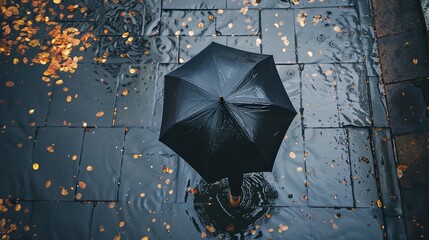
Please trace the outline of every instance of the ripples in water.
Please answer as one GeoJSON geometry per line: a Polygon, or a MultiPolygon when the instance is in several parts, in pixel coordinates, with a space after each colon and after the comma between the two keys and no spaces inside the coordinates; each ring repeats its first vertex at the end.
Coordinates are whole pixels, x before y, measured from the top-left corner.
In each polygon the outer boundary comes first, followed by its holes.
{"type": "Polygon", "coordinates": [[[200,221],[206,226],[212,226],[216,234],[234,235],[243,237],[251,235],[256,226],[261,224],[268,218],[264,217],[269,214],[274,214],[270,206],[274,205],[277,198],[278,194],[274,187],[265,180],[263,173],[254,173],[250,174],[246,174],[244,178],[242,187],[243,193],[243,198],[239,208],[232,208],[229,203],[229,191],[227,178],[214,184],[202,184],[199,188],[200,192],[195,195],[194,203],[194,208],[198,215],[200,221]]]}

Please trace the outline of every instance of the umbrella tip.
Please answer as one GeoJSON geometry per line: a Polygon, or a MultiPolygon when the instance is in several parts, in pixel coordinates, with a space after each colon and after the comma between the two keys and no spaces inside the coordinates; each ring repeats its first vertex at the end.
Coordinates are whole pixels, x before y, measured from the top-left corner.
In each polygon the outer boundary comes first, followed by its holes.
{"type": "Polygon", "coordinates": [[[219,103],[224,104],[225,102],[224,97],[222,96],[220,96],[219,101],[219,103]]]}

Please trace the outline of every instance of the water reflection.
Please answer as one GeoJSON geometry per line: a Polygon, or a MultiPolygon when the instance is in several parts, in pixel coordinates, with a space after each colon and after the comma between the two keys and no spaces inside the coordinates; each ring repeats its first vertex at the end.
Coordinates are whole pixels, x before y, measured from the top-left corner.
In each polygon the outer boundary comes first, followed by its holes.
{"type": "Polygon", "coordinates": [[[266,181],[262,173],[245,174],[244,182],[242,187],[243,191],[243,198],[242,202],[238,208],[232,208],[228,202],[229,194],[228,182],[226,178],[216,184],[200,184],[199,191],[195,196],[194,203],[194,208],[198,215],[199,219],[209,232],[215,235],[219,234],[228,236],[243,237],[249,236],[255,233],[255,229],[262,224],[272,215],[276,212],[269,206],[274,206],[278,197],[278,193],[271,184],[266,181]]]}

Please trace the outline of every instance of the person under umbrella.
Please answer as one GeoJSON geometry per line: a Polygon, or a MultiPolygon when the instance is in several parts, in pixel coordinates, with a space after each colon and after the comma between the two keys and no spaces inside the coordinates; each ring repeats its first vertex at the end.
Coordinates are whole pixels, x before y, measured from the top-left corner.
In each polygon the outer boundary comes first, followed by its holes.
{"type": "Polygon", "coordinates": [[[160,137],[160,141],[166,144],[195,169],[208,184],[223,178],[228,177],[230,189],[230,202],[232,207],[237,207],[242,199],[241,187],[243,179],[243,173],[272,171],[274,163],[279,147],[288,128],[293,119],[297,114],[284,88],[279,76],[272,56],[248,52],[232,48],[215,43],[211,44],[186,63],[165,76],[164,89],[164,103],[160,137]]]}

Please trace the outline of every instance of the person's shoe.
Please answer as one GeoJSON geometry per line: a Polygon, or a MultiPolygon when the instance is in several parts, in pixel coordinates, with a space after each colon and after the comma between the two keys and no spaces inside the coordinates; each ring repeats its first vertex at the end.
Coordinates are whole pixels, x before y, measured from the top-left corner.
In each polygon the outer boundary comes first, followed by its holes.
{"type": "Polygon", "coordinates": [[[230,193],[230,197],[229,199],[231,206],[231,207],[235,208],[238,207],[241,202],[241,195],[238,196],[238,198],[233,197],[230,193]]]}

